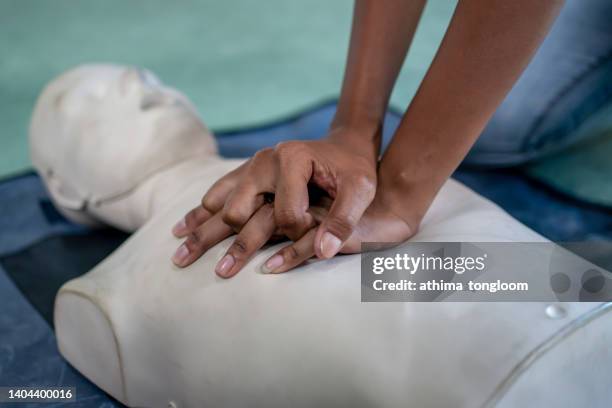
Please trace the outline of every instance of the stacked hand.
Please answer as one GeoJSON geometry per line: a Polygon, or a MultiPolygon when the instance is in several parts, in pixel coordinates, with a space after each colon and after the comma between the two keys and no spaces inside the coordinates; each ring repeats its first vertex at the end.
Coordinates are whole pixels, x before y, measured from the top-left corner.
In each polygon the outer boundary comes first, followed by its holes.
{"type": "Polygon", "coordinates": [[[391,93],[422,12],[425,1],[356,1],[349,50],[343,84],[330,134],[322,141],[282,143],[274,149],[264,149],[243,165],[218,181],[205,195],[200,205],[174,227],[174,235],[186,239],[172,259],[179,266],[189,265],[213,245],[234,233],[238,233],[233,245],[216,267],[219,276],[229,277],[237,273],[253,254],[270,239],[286,236],[294,242],[266,261],[264,271],[283,272],[311,257],[329,258],[340,252],[358,252],[362,241],[395,242],[405,240],[415,233],[420,221],[439,190],[464,157],[535,52],[564,2],[518,0],[513,2],[481,0],[459,3],[435,58],[405,113],[377,170],[380,125],[384,119],[391,93]],[[323,194],[308,194],[316,189],[323,194]]]}
{"type": "Polygon", "coordinates": [[[376,191],[377,147],[371,143],[346,143],[343,130],[332,132],[325,140],[300,142],[296,141],[281,143],[273,149],[262,149],[252,158],[216,182],[204,196],[200,205],[189,212],[173,229],[174,236],[186,239],[177,250],[173,258],[174,263],[181,267],[191,264],[215,244],[236,233],[234,242],[216,266],[215,271],[219,276],[228,278],[236,274],[260,248],[270,241],[287,238],[293,241],[266,261],[262,268],[263,272],[278,273],[288,271],[312,257],[330,258],[339,253],[359,253],[363,241],[397,242],[405,240],[415,233],[415,226],[394,213],[388,196],[382,191],[376,191]]]}

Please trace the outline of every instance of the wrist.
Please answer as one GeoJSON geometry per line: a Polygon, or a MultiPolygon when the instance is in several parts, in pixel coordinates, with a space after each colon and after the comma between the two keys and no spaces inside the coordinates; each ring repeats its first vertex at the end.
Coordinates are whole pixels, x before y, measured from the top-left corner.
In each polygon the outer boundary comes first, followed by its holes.
{"type": "Polygon", "coordinates": [[[377,176],[378,182],[376,196],[375,200],[405,222],[410,228],[416,231],[421,221],[431,204],[443,182],[439,184],[433,174],[429,177],[423,177],[420,171],[415,171],[408,168],[397,168],[382,161],[379,167],[377,176]]]}
{"type": "Polygon", "coordinates": [[[333,121],[325,140],[338,145],[355,153],[367,157],[375,166],[379,158],[382,138],[382,121],[367,120],[363,119],[354,121],[342,120],[336,117],[333,121]]]}
{"type": "Polygon", "coordinates": [[[367,135],[373,135],[379,131],[382,127],[386,109],[382,109],[378,105],[372,106],[356,103],[347,104],[339,103],[333,119],[330,126],[330,131],[337,129],[347,129],[367,135]]]}

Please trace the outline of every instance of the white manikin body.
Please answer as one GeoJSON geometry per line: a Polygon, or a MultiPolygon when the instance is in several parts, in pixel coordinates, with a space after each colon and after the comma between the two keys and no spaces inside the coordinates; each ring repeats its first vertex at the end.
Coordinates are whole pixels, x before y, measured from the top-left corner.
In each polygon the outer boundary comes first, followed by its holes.
{"type": "MultiPolygon", "coordinates": [[[[287,274],[270,276],[259,273],[259,267],[279,246],[264,249],[235,277],[226,281],[213,274],[214,265],[232,240],[222,242],[185,270],[174,267],[169,258],[180,242],[170,234],[171,226],[199,201],[204,191],[218,178],[241,162],[218,158],[212,138],[185,97],[162,85],[148,72],[107,65],[80,67],[56,79],[46,88],[35,109],[31,130],[32,159],[61,211],[79,222],[110,224],[127,230],[138,230],[128,241],[89,273],[64,285],[56,299],[55,324],[60,351],[71,364],[104,390],[131,407],[310,407],[314,406],[463,407],[543,407],[610,406],[612,369],[612,316],[607,303],[563,303],[560,315],[546,314],[547,303],[360,303],[360,259],[357,254],[309,264],[287,274]]],[[[415,240],[430,241],[541,241],[545,240],[489,202],[455,181],[447,181],[428,213],[415,240]]]]}

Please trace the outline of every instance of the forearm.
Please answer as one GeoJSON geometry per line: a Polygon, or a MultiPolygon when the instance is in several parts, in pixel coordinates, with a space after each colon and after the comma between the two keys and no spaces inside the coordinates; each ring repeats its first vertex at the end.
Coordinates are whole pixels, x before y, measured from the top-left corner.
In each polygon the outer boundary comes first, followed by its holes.
{"type": "Polygon", "coordinates": [[[331,128],[343,127],[358,130],[353,133],[356,138],[364,138],[375,137],[381,128],[391,92],[410,45],[424,5],[425,0],[356,0],[355,5],[350,43],[341,94],[336,115],[331,128]]]}
{"type": "Polygon", "coordinates": [[[379,186],[388,191],[402,217],[420,220],[439,189],[456,168],[484,128],[487,122],[530,60],[555,18],[563,2],[548,0],[463,0],[458,5],[442,44],[414,99],[403,118],[394,138],[382,160],[379,172],[379,186]]]}

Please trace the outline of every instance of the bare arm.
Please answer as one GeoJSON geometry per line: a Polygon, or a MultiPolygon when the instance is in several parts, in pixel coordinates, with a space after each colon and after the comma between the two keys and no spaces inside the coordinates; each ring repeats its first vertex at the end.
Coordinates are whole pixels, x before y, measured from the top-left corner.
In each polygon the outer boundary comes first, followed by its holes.
{"type": "Polygon", "coordinates": [[[361,241],[401,242],[414,234],[422,217],[439,189],[463,158],[528,62],[547,32],[562,3],[556,0],[461,0],[440,48],[376,173],[375,167],[380,138],[380,130],[390,94],[415,30],[423,5],[422,0],[357,0],[349,54],[339,107],[328,137],[322,141],[292,142],[262,151],[239,169],[220,180],[204,197],[203,205],[193,210],[175,230],[176,236],[187,236],[185,256],[174,261],[183,267],[199,257],[209,247],[202,245],[213,221],[239,227],[252,220],[252,228],[244,227],[240,235],[219,264],[217,273],[224,277],[233,276],[266,239],[251,241],[252,231],[264,231],[257,223],[273,225],[266,231],[287,235],[296,242],[284,248],[266,263],[266,271],[275,273],[287,271],[315,254],[321,258],[330,258],[338,252],[359,252],[361,241]],[[319,215],[307,213],[309,203],[306,185],[313,182],[325,190],[332,199],[319,215]],[[262,193],[276,193],[273,214],[251,218],[262,206],[262,193]]]}
{"type": "Polygon", "coordinates": [[[391,93],[413,37],[426,0],[356,0],[355,3],[350,43],[342,89],[335,118],[331,129],[342,128],[357,131],[342,136],[362,138],[375,143],[377,154],[380,141],[380,131],[391,93]]]}
{"type": "Polygon", "coordinates": [[[459,164],[477,138],[496,109],[528,63],[547,33],[563,2],[550,0],[461,0],[438,52],[413,101],[405,114],[392,142],[382,160],[379,172],[379,190],[385,197],[386,204],[412,227],[419,222],[439,189],[459,164]]]}

